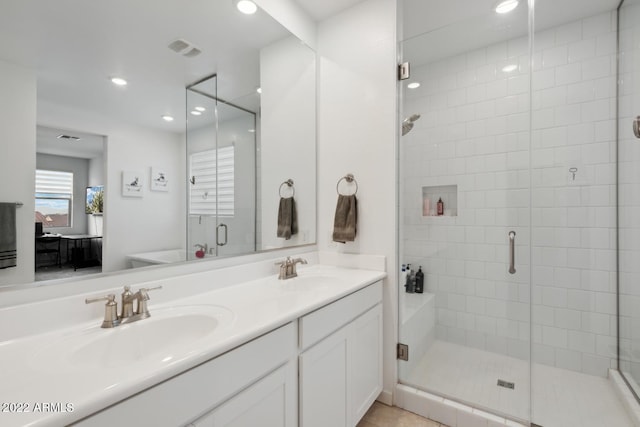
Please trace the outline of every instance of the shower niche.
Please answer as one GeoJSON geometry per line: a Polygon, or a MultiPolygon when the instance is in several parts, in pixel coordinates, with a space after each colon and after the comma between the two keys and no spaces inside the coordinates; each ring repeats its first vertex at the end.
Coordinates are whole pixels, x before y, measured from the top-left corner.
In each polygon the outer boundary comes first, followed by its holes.
{"type": "Polygon", "coordinates": [[[457,216],[458,208],[458,185],[445,185],[441,186],[422,186],[422,217],[436,217],[438,216],[453,217],[457,216]],[[438,203],[441,199],[443,205],[441,214],[438,213],[438,203]]]}

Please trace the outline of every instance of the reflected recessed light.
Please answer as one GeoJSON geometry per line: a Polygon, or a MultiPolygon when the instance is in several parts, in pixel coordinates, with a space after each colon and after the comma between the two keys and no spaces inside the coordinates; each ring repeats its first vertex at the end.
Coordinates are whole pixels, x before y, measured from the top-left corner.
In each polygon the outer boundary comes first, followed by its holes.
{"type": "Polygon", "coordinates": [[[200,112],[204,112],[206,109],[206,108],[199,106],[198,106],[193,109],[200,112]]]}
{"type": "Polygon", "coordinates": [[[110,79],[112,83],[119,86],[123,86],[127,85],[127,81],[125,79],[118,77],[113,77],[110,79]]]}
{"type": "Polygon", "coordinates": [[[202,113],[199,111],[194,110],[189,113],[196,116],[200,116],[202,113]]]}
{"type": "Polygon", "coordinates": [[[418,82],[412,82],[407,85],[407,88],[411,89],[415,89],[419,88],[421,84],[418,82]]]}
{"type": "Polygon", "coordinates": [[[516,70],[519,67],[515,64],[511,64],[504,66],[502,69],[503,72],[508,73],[509,73],[516,70]]]}
{"type": "Polygon", "coordinates": [[[248,129],[248,132],[251,133],[255,133],[255,129],[248,129]]]}
{"type": "Polygon", "coordinates": [[[258,87],[256,90],[257,93],[260,94],[262,93],[262,91],[261,87],[258,87]]]}
{"type": "Polygon", "coordinates": [[[168,122],[172,122],[174,119],[175,118],[169,115],[165,115],[161,116],[163,120],[164,120],[168,122]]]}
{"type": "Polygon", "coordinates": [[[256,13],[257,9],[257,8],[256,4],[252,1],[248,0],[241,0],[236,3],[236,5],[237,9],[241,12],[245,14],[252,14],[256,13]]]}
{"type": "Polygon", "coordinates": [[[510,12],[516,8],[518,6],[519,2],[518,0],[505,0],[501,2],[495,7],[495,9],[496,13],[503,14],[510,12]]]}

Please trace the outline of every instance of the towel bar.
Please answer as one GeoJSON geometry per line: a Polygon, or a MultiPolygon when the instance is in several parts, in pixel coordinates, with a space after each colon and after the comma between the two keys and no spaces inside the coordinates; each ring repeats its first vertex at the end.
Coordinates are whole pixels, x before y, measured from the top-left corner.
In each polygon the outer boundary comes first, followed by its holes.
{"type": "Polygon", "coordinates": [[[287,185],[292,190],[292,194],[291,197],[293,197],[295,196],[295,192],[294,183],[292,179],[288,179],[281,184],[279,188],[279,193],[280,197],[284,197],[282,194],[282,189],[284,185],[287,185]]]}
{"type": "Polygon", "coordinates": [[[349,183],[355,183],[355,190],[353,194],[353,195],[357,194],[358,188],[358,184],[353,174],[350,173],[339,179],[336,185],[336,190],[338,194],[338,195],[342,195],[339,190],[339,186],[340,182],[344,180],[348,182],[349,183]]]}
{"type": "Polygon", "coordinates": [[[23,203],[21,202],[15,202],[16,207],[18,207],[18,208],[23,206],[23,203]]]}

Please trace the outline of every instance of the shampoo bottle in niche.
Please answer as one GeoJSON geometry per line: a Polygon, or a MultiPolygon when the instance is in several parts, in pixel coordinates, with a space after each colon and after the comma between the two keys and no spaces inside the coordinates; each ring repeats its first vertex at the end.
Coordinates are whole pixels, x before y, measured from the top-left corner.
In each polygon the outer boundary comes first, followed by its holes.
{"type": "Polygon", "coordinates": [[[430,202],[429,198],[424,198],[423,201],[423,210],[422,215],[425,216],[429,216],[430,214],[430,202]]]}
{"type": "Polygon", "coordinates": [[[440,197],[437,203],[437,215],[440,216],[444,215],[444,204],[441,198],[440,197]]]}
{"type": "Polygon", "coordinates": [[[424,289],[424,274],[421,269],[421,265],[418,271],[415,275],[415,292],[418,293],[423,293],[424,289]]]}
{"type": "Polygon", "coordinates": [[[413,274],[413,272],[410,268],[410,264],[408,264],[407,263],[405,288],[407,293],[414,293],[415,291],[415,281],[414,283],[415,278],[413,274]]]}
{"type": "Polygon", "coordinates": [[[400,284],[402,284],[406,289],[407,273],[406,265],[404,264],[402,264],[400,279],[400,284]]]}

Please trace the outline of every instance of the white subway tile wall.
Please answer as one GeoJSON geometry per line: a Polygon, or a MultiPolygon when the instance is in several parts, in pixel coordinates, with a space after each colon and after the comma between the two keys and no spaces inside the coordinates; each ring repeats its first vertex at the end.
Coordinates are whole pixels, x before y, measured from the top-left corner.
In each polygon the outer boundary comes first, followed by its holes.
{"type": "MultiPolygon", "coordinates": [[[[411,133],[401,138],[401,169],[403,225],[402,262],[424,267],[427,291],[436,294],[438,339],[524,359],[530,358],[530,340],[534,361],[603,377],[616,362],[616,206],[616,17],[613,11],[536,33],[532,67],[529,62],[527,38],[514,39],[426,65],[412,64],[412,79],[422,82],[420,89],[405,91],[404,114],[422,114],[411,133]],[[428,217],[422,215],[422,187],[457,185],[457,217],[428,217]],[[516,275],[508,274],[508,231],[516,231],[516,275]],[[502,71],[510,63],[518,66],[511,72],[502,71]],[[530,70],[534,76],[530,93],[530,70]],[[529,287],[530,259],[533,266],[529,287]],[[534,324],[530,327],[530,305],[534,324]]],[[[639,239],[629,239],[629,244],[640,250],[639,239]]],[[[634,278],[640,278],[640,263],[635,264],[634,278]]],[[[639,178],[637,170],[627,172],[631,180],[639,178]]],[[[640,212],[640,196],[635,196],[636,214],[640,212]]]]}

